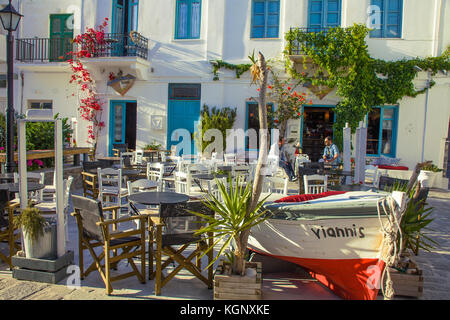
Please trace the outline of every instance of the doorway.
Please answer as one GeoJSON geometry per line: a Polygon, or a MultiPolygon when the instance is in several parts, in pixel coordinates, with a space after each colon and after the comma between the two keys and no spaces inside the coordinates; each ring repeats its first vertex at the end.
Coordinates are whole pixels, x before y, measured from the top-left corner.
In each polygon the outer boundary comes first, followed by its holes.
{"type": "Polygon", "coordinates": [[[74,18],[73,14],[50,14],[50,28],[49,51],[50,54],[49,58],[50,62],[60,61],[64,61],[69,58],[68,53],[72,50],[71,46],[72,46],[74,22],[74,18]]]}
{"type": "Polygon", "coordinates": [[[111,157],[113,153],[112,150],[114,144],[127,144],[129,149],[136,150],[137,126],[137,101],[111,101],[110,110],[109,147],[108,152],[111,157]]]}
{"type": "Polygon", "coordinates": [[[322,156],[324,147],[324,138],[328,136],[333,137],[333,125],[335,121],[334,107],[324,106],[304,106],[302,129],[302,151],[304,154],[308,154],[311,161],[316,162],[323,157],[322,156]]]}

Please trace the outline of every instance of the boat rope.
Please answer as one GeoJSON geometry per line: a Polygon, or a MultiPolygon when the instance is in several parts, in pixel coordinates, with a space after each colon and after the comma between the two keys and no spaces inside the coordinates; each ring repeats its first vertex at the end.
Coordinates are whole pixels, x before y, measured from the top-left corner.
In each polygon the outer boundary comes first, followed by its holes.
{"type": "Polygon", "coordinates": [[[383,238],[383,248],[389,248],[385,253],[383,249],[381,258],[385,263],[385,267],[382,274],[380,282],[381,284],[381,289],[385,300],[391,300],[394,295],[393,283],[390,274],[390,268],[396,265],[397,262],[400,258],[400,249],[402,246],[402,234],[400,226],[401,219],[404,211],[399,214],[395,214],[400,209],[392,196],[387,196],[387,197],[378,201],[377,206],[378,216],[384,237],[383,238]],[[387,218],[388,222],[387,224],[383,224],[381,217],[381,212],[383,212],[387,218]]]}

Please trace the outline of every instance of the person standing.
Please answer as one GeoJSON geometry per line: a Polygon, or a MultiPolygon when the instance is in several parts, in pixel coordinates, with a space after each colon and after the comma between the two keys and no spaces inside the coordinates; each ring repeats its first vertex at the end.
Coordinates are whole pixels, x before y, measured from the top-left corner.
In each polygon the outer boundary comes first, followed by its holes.
{"type": "Polygon", "coordinates": [[[324,141],[325,145],[325,146],[323,154],[323,159],[326,164],[331,164],[333,167],[338,165],[340,163],[339,154],[339,150],[337,146],[332,142],[332,138],[329,136],[327,136],[324,141]]]}
{"type": "Polygon", "coordinates": [[[284,138],[280,138],[278,143],[279,147],[279,166],[284,169],[284,170],[288,176],[290,181],[295,181],[298,179],[297,178],[294,173],[291,162],[289,161],[289,157],[287,151],[287,149],[284,138]]]}

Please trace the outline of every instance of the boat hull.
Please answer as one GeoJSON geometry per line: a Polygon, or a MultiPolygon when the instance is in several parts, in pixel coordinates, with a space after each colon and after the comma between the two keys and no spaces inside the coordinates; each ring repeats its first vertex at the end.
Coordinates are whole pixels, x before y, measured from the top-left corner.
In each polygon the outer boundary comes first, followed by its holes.
{"type": "Polygon", "coordinates": [[[344,299],[375,299],[378,293],[380,280],[384,265],[383,261],[379,259],[383,241],[380,222],[385,223],[384,218],[380,219],[372,210],[372,214],[353,216],[321,216],[304,218],[298,217],[294,220],[278,219],[269,219],[251,229],[248,245],[250,250],[294,263],[308,269],[311,275],[344,299]]]}

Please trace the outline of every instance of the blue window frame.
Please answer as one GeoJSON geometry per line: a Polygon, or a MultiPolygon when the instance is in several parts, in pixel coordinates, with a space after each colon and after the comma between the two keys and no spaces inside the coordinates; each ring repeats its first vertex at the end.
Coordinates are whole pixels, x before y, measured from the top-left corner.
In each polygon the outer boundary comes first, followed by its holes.
{"type": "Polygon", "coordinates": [[[311,31],[315,31],[319,32],[323,29],[340,26],[341,24],[341,0],[309,0],[308,11],[308,27],[311,31]]]}
{"type": "Polygon", "coordinates": [[[201,0],[176,0],[176,9],[175,32],[175,39],[200,39],[201,15],[201,0]]]}
{"type": "Polygon", "coordinates": [[[279,38],[280,5],[280,0],[252,0],[252,9],[251,32],[251,38],[279,38]]]}
{"type": "Polygon", "coordinates": [[[138,24],[139,4],[139,0],[113,0],[112,21],[112,33],[127,34],[132,31],[138,31],[138,24]]]}
{"type": "Polygon", "coordinates": [[[397,140],[398,118],[398,106],[377,106],[366,116],[368,132],[367,133],[367,156],[378,156],[382,155],[390,157],[395,157],[396,153],[397,140]]]}
{"type": "Polygon", "coordinates": [[[371,9],[370,18],[372,23],[373,29],[370,33],[370,38],[401,38],[402,30],[402,20],[403,4],[403,0],[371,0],[371,9]]]}

